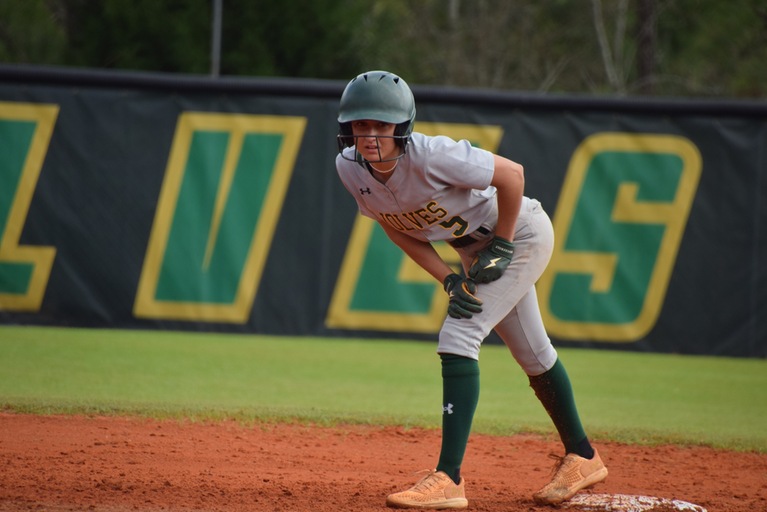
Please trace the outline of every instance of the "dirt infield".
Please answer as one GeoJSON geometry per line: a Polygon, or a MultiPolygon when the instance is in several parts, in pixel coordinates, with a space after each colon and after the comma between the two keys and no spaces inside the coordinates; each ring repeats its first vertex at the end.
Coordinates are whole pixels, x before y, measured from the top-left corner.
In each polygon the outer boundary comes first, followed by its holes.
{"type": "MultiPolygon", "coordinates": [[[[184,511],[383,512],[385,495],[412,485],[417,471],[436,464],[440,432],[432,430],[351,426],[332,429],[302,425],[267,425],[245,426],[230,422],[208,424],[111,417],[36,416],[0,413],[0,510],[184,511]]],[[[597,443],[610,472],[607,482],[585,492],[635,494],[682,500],[706,507],[709,512],[754,512],[767,510],[767,455],[670,446],[649,448],[609,443],[597,443]]],[[[554,440],[531,435],[500,437],[474,435],[470,441],[464,468],[471,511],[548,511],[556,509],[535,506],[530,495],[547,481],[551,460],[546,455],[559,449],[554,440]]]]}

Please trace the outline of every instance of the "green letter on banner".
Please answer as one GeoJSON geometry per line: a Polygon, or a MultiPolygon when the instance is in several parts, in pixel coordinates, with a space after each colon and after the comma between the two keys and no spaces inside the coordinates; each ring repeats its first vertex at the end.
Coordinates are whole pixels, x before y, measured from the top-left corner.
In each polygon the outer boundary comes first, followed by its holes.
{"type": "Polygon", "coordinates": [[[37,247],[18,245],[59,110],[59,106],[0,102],[0,310],[37,311],[41,305],[56,252],[54,247],[37,247]]]}
{"type": "Polygon", "coordinates": [[[183,113],[179,119],[139,285],[134,310],[136,317],[241,323],[247,321],[293,169],[306,122],[304,118],[231,114],[183,113]]]}
{"type": "Polygon", "coordinates": [[[610,133],[593,135],[585,140],[573,155],[556,210],[554,225],[557,241],[550,265],[538,284],[539,299],[545,324],[552,335],[564,339],[629,342],[638,340],[652,329],[660,312],[701,172],[701,159],[697,148],[688,140],[678,136],[610,133]]]}

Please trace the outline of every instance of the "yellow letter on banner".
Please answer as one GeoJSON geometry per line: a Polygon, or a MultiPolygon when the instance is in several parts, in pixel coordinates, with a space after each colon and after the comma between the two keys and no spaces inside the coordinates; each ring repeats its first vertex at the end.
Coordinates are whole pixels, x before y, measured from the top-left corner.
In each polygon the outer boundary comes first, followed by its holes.
{"type": "Polygon", "coordinates": [[[557,241],[550,265],[538,283],[539,300],[545,325],[552,335],[563,339],[632,342],[644,337],[655,324],[661,309],[701,173],[701,157],[696,147],[688,140],[678,136],[618,133],[604,133],[590,136],[578,147],[571,161],[555,213],[554,224],[557,241]]]}
{"type": "Polygon", "coordinates": [[[0,182],[4,188],[0,192],[0,309],[19,311],[36,311],[40,308],[47,285],[56,252],[55,247],[37,247],[20,245],[19,241],[40,173],[59,110],[58,105],[47,105],[0,102],[0,164],[0,182]]]}
{"type": "Polygon", "coordinates": [[[197,321],[243,323],[248,319],[287,191],[306,122],[303,117],[187,112],[180,115],[135,300],[134,311],[135,317],[197,321]]]}

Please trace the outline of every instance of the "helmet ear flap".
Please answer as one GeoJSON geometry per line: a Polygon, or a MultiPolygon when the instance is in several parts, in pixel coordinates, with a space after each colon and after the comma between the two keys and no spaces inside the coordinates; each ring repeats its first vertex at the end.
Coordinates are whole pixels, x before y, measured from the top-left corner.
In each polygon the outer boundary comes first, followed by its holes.
{"type": "Polygon", "coordinates": [[[410,119],[406,122],[400,123],[395,126],[394,134],[395,136],[404,137],[409,135],[411,130],[409,130],[411,123],[410,119]]]}
{"type": "Polygon", "coordinates": [[[345,123],[339,123],[339,132],[338,139],[339,151],[345,148],[354,146],[355,143],[351,126],[351,122],[347,122],[345,123]]]}
{"type": "Polygon", "coordinates": [[[396,125],[394,132],[394,136],[399,137],[395,139],[398,146],[404,151],[405,148],[410,139],[410,135],[412,132],[412,120],[407,121],[396,125]]]}

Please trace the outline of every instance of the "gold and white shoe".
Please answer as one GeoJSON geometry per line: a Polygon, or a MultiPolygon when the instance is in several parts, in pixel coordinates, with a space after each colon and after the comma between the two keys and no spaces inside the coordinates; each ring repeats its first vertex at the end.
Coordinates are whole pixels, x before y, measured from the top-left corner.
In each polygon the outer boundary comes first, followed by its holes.
{"type": "Polygon", "coordinates": [[[555,505],[570,499],[581,490],[592,486],[605,480],[608,474],[608,470],[603,463],[596,449],[592,459],[586,459],[575,454],[568,454],[564,457],[556,457],[558,461],[554,469],[554,475],[549,483],[532,496],[537,504],[555,505]]]}
{"type": "Polygon", "coordinates": [[[458,485],[443,471],[430,470],[427,475],[417,482],[414,486],[407,490],[389,495],[386,500],[386,506],[396,508],[443,509],[458,509],[468,507],[468,502],[465,496],[465,482],[462,477],[458,485]]]}

